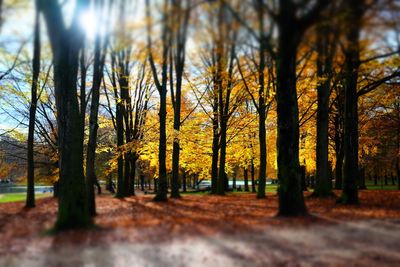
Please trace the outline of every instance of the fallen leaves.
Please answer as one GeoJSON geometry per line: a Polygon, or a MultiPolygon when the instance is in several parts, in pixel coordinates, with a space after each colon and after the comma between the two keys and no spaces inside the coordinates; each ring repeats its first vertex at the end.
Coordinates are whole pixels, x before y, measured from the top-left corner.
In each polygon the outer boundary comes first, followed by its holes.
{"type": "Polygon", "coordinates": [[[254,194],[241,194],[224,196],[196,195],[187,195],[180,199],[171,199],[166,203],[152,202],[152,196],[138,196],[120,200],[108,195],[102,195],[97,197],[98,214],[95,219],[96,228],[89,230],[72,231],[51,236],[43,234],[51,228],[55,221],[57,201],[51,198],[37,200],[37,208],[29,210],[23,208],[24,202],[0,204],[0,255],[6,253],[18,253],[24,250],[28,243],[34,243],[44,248],[61,243],[105,244],[116,241],[139,242],[166,242],[177,237],[184,238],[193,236],[223,234],[236,235],[245,232],[253,232],[274,227],[294,227],[302,225],[330,223],[322,218],[346,220],[355,220],[367,218],[400,218],[400,191],[375,191],[360,191],[360,205],[355,206],[337,205],[334,198],[320,199],[306,197],[307,207],[313,216],[293,219],[275,217],[278,207],[276,195],[269,195],[265,200],[257,200],[254,194]]]}

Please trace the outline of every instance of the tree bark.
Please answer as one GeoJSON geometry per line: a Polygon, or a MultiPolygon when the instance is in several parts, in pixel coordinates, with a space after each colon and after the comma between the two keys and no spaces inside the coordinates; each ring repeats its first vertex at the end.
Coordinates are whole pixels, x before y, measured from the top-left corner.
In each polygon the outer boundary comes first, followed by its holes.
{"type": "Polygon", "coordinates": [[[219,172],[217,186],[217,194],[220,195],[224,195],[226,186],[225,182],[226,178],[225,170],[226,150],[226,146],[227,138],[226,140],[227,122],[223,119],[221,119],[220,138],[220,151],[219,168],[219,172]]]}
{"type": "Polygon", "coordinates": [[[219,143],[218,122],[218,117],[217,113],[218,101],[217,99],[214,99],[213,114],[213,131],[212,152],[212,164],[211,169],[212,167],[211,174],[211,194],[215,194],[217,193],[218,173],[218,169],[219,147],[219,143]]]}
{"type": "Polygon", "coordinates": [[[307,214],[301,185],[299,167],[299,126],[298,109],[296,85],[296,57],[301,35],[296,20],[294,4],[290,1],[281,1],[279,22],[278,26],[279,30],[277,61],[277,90],[276,94],[277,106],[278,128],[277,148],[278,152],[278,175],[279,183],[278,187],[279,203],[279,215],[284,216],[294,216],[307,214]]]}
{"type": "Polygon", "coordinates": [[[243,168],[244,174],[244,188],[245,186],[244,190],[245,192],[249,192],[248,177],[248,170],[247,168],[243,168]]]}
{"type": "Polygon", "coordinates": [[[167,109],[166,111],[168,72],[168,58],[171,41],[170,42],[171,34],[169,24],[169,15],[168,11],[170,7],[168,1],[164,2],[162,18],[162,26],[161,41],[162,45],[161,66],[161,81],[159,78],[152,52],[152,41],[151,30],[152,26],[151,23],[150,0],[146,0],[146,17],[148,21],[147,26],[147,48],[149,52],[149,61],[156,86],[160,96],[159,117],[159,151],[158,155],[159,163],[159,169],[158,186],[156,195],[153,201],[167,201],[168,187],[166,163],[166,123],[167,109]]]}
{"type": "Polygon", "coordinates": [[[172,170],[171,193],[171,198],[180,198],[179,189],[179,169],[180,143],[180,132],[181,120],[180,116],[181,110],[181,98],[182,80],[184,72],[186,47],[188,25],[191,9],[189,0],[183,1],[183,0],[178,1],[173,1],[173,10],[175,15],[171,16],[172,22],[175,27],[174,36],[176,49],[174,58],[175,66],[176,85],[175,88],[175,97],[172,93],[172,99],[174,111],[174,130],[172,170]],[[185,1],[186,5],[182,5],[185,1]]]}
{"type": "Polygon", "coordinates": [[[89,213],[92,217],[96,215],[96,207],[95,198],[94,187],[96,183],[97,179],[95,171],[95,162],[97,142],[98,120],[98,116],[100,96],[100,91],[101,83],[103,78],[103,74],[105,58],[105,50],[102,54],[101,40],[98,34],[95,39],[94,57],[93,72],[93,77],[92,94],[90,110],[89,127],[89,137],[87,150],[86,167],[86,183],[88,198],[88,205],[89,213]]]}
{"type": "Polygon", "coordinates": [[[38,82],[40,71],[41,44],[40,35],[40,27],[39,8],[36,3],[35,17],[34,36],[33,58],[32,63],[32,76],[31,99],[31,103],[29,113],[28,143],[27,148],[27,190],[26,207],[31,208],[35,207],[35,191],[34,187],[35,181],[34,182],[35,177],[34,170],[35,170],[34,161],[34,136],[36,115],[37,103],[38,99],[37,94],[38,82]]]}
{"type": "Polygon", "coordinates": [[[251,162],[251,173],[252,189],[252,193],[256,193],[255,175],[255,171],[254,160],[252,157],[251,162]]]}
{"type": "Polygon", "coordinates": [[[344,153],[343,176],[343,190],[339,202],[346,204],[354,204],[358,203],[358,190],[357,186],[358,174],[358,108],[357,89],[358,71],[360,63],[360,53],[359,38],[363,13],[364,0],[350,0],[346,2],[346,16],[345,20],[346,24],[345,33],[346,38],[345,51],[345,63],[344,70],[345,74],[344,78],[345,96],[344,133],[344,153]]]}
{"type": "MultiPolygon", "coordinates": [[[[92,224],[88,211],[87,204],[87,198],[83,167],[83,136],[82,132],[77,130],[82,128],[82,122],[77,93],[77,87],[78,61],[80,51],[83,45],[84,36],[79,25],[78,16],[75,16],[70,27],[66,28],[63,20],[61,7],[57,0],[48,1],[40,0],[40,6],[46,22],[53,55],[55,91],[57,111],[60,167],[59,203],[58,214],[55,228],[58,230],[86,227],[92,224]]],[[[88,1],[80,0],[76,7],[75,14],[78,14],[87,7],[88,1]]]]}
{"type": "MultiPolygon", "coordinates": [[[[117,88],[116,75],[114,71],[112,73],[112,81],[116,106],[116,113],[115,118],[116,122],[117,142],[117,152],[119,155],[117,161],[117,187],[116,198],[122,198],[125,196],[124,179],[124,162],[122,153],[120,150],[124,143],[124,136],[123,113],[123,105],[119,100],[119,96],[117,88]]],[[[117,69],[115,55],[112,55],[111,63],[113,70],[117,69]]]]}
{"type": "MultiPolygon", "coordinates": [[[[336,155],[335,172],[335,189],[339,190],[342,189],[343,181],[342,177],[343,167],[343,156],[344,158],[343,149],[343,140],[342,127],[343,129],[341,105],[338,105],[338,113],[335,118],[335,151],[336,155]]],[[[340,102],[340,99],[337,100],[340,102]]]]}
{"type": "Polygon", "coordinates": [[[332,195],[331,184],[329,176],[328,142],[329,110],[330,82],[331,81],[332,61],[331,56],[334,56],[331,52],[330,35],[330,30],[325,21],[324,21],[322,25],[319,25],[317,35],[317,50],[318,54],[317,63],[317,73],[319,81],[317,88],[317,133],[316,156],[316,181],[317,181],[315,190],[313,194],[319,197],[328,197],[332,195]]]}

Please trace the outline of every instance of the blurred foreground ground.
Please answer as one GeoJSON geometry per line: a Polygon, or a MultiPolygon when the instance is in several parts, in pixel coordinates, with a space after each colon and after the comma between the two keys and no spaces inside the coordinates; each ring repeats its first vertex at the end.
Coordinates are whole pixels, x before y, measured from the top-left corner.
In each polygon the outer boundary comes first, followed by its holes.
{"type": "Polygon", "coordinates": [[[277,198],[273,194],[264,200],[256,200],[254,194],[238,194],[221,197],[202,195],[186,195],[180,200],[171,200],[167,203],[153,203],[150,196],[141,196],[118,200],[108,195],[97,197],[98,215],[95,220],[97,227],[90,230],[71,231],[51,236],[45,232],[53,225],[56,215],[56,201],[51,198],[37,200],[37,208],[29,211],[23,209],[23,202],[0,204],[0,266],[201,266],[377,266],[400,266],[400,191],[360,191],[361,206],[337,206],[334,199],[319,200],[307,198],[307,205],[313,216],[298,219],[276,218],[277,198]]]}

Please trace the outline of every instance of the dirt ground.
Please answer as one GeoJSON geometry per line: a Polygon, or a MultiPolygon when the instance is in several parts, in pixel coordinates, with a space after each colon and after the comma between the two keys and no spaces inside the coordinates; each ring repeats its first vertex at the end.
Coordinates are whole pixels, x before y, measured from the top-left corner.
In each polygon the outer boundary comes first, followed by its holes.
{"type": "Polygon", "coordinates": [[[151,201],[151,196],[132,197],[120,200],[107,196],[97,197],[98,215],[95,219],[96,228],[89,230],[70,231],[54,235],[47,234],[54,222],[56,215],[56,201],[52,198],[37,200],[37,208],[30,210],[23,209],[23,202],[0,204],[0,266],[206,266],[400,266],[400,191],[360,191],[361,204],[357,206],[348,206],[336,205],[334,198],[322,200],[307,198],[307,205],[312,217],[292,219],[275,217],[278,205],[276,196],[269,196],[264,200],[256,200],[254,194],[239,194],[222,197],[194,195],[185,195],[181,200],[171,200],[167,203],[156,203],[151,201]]]}

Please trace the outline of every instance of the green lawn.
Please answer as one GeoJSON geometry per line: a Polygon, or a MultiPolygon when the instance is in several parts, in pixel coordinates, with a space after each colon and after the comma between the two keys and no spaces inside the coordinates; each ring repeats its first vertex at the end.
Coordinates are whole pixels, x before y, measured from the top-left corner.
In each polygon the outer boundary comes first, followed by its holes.
{"type": "Polygon", "coordinates": [[[369,184],[366,185],[368,190],[396,190],[398,189],[397,185],[386,185],[388,186],[382,185],[384,186],[379,185],[375,186],[376,185],[367,185],[369,184]]]}
{"type": "MultiPolygon", "coordinates": [[[[199,195],[205,195],[211,193],[208,191],[189,191],[185,193],[180,193],[182,194],[199,195]]],[[[275,184],[271,185],[266,185],[266,192],[269,193],[276,193],[277,191],[277,185],[275,184]]],[[[242,191],[236,191],[227,193],[230,194],[242,194],[251,193],[251,192],[247,192],[243,191],[244,189],[244,187],[242,187],[242,191]]],[[[250,191],[251,191],[251,186],[249,186],[250,191]]]]}
{"type": "MultiPolygon", "coordinates": [[[[0,194],[0,203],[15,202],[21,201],[25,201],[26,197],[26,193],[9,193],[5,194],[0,194]]],[[[42,193],[36,195],[36,198],[40,198],[47,197],[51,196],[53,194],[48,193],[42,194],[42,193]]]]}

